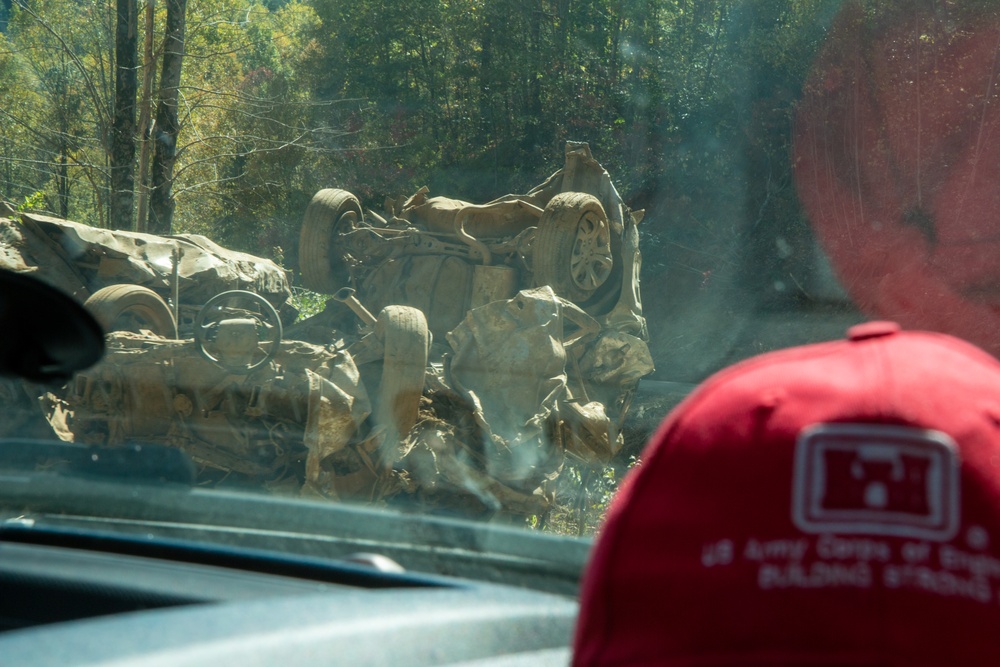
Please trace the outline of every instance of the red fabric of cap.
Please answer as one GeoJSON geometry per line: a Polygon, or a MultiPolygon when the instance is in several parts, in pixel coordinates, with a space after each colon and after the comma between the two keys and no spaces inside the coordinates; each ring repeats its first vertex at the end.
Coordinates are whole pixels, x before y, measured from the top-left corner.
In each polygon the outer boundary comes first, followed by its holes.
{"type": "Polygon", "coordinates": [[[585,575],[574,653],[574,665],[1000,665],[1000,363],[979,349],[943,334],[899,332],[891,325],[868,325],[851,331],[851,339],[785,350],[746,361],[709,379],[668,417],[617,494],[585,575]]]}

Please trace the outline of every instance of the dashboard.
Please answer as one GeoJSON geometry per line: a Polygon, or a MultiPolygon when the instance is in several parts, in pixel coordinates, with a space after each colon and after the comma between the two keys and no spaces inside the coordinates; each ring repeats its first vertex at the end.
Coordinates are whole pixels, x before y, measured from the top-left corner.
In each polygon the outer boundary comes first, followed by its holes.
{"type": "MultiPolygon", "coordinates": [[[[591,543],[508,527],[234,491],[200,489],[174,480],[112,479],[99,468],[72,466],[37,471],[31,443],[8,443],[0,462],[0,665],[209,665],[213,667],[261,665],[475,665],[479,667],[526,665],[566,665],[577,612],[576,589],[591,543]]],[[[111,472],[132,462],[112,461],[111,472]]],[[[38,450],[51,456],[49,445],[38,450]]]]}
{"type": "Polygon", "coordinates": [[[576,603],[563,597],[509,587],[387,573],[372,573],[368,585],[363,584],[365,566],[345,564],[330,568],[325,581],[242,569],[53,546],[3,542],[0,553],[0,665],[212,665],[437,665],[568,665],[568,646],[576,613],[576,603]],[[336,583],[338,569],[351,584],[336,583]]]}

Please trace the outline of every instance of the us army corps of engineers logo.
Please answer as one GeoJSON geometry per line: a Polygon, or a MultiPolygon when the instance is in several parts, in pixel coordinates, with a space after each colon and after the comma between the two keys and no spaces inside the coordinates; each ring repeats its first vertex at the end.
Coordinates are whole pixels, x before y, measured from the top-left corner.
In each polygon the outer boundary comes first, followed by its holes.
{"type": "Polygon", "coordinates": [[[948,541],[956,535],[960,520],[959,465],[957,448],[953,440],[944,433],[907,427],[864,424],[825,424],[809,428],[800,435],[796,446],[792,506],[792,520],[799,529],[808,533],[848,533],[905,537],[935,541],[948,541]]]}

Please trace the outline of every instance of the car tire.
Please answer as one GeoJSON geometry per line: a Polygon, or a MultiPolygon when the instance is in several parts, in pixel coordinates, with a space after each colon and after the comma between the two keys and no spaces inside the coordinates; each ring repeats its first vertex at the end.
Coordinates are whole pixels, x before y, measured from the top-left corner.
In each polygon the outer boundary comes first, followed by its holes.
{"type": "Polygon", "coordinates": [[[321,293],[332,293],[348,284],[349,274],[341,256],[336,249],[337,236],[345,231],[351,221],[343,216],[353,213],[358,224],[364,219],[359,200],[352,193],[339,189],[323,189],[315,194],[306,210],[300,235],[299,254],[299,264],[303,286],[321,293]]]}
{"type": "Polygon", "coordinates": [[[150,289],[139,285],[129,284],[120,284],[102,288],[90,296],[84,304],[105,331],[129,331],[138,333],[143,329],[148,330],[157,335],[173,339],[178,337],[177,324],[170,307],[159,295],[150,289]]]}
{"type": "Polygon", "coordinates": [[[394,447],[397,441],[405,437],[416,423],[425,380],[425,371],[428,359],[429,337],[426,319],[422,310],[407,306],[393,305],[385,307],[379,314],[375,326],[375,336],[383,342],[384,350],[382,373],[376,409],[377,425],[387,427],[390,444],[394,447]]]}
{"type": "Polygon", "coordinates": [[[569,192],[556,195],[545,208],[540,219],[532,253],[535,283],[539,286],[548,285],[558,295],[580,305],[587,304],[612,277],[615,267],[612,240],[613,233],[605,212],[598,198],[585,193],[569,192]]]}

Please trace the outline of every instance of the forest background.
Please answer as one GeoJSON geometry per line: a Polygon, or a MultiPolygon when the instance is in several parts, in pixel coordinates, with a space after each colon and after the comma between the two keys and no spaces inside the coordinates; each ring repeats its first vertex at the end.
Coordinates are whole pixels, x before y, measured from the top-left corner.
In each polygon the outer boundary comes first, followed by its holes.
{"type": "Polygon", "coordinates": [[[433,193],[482,203],[509,192],[524,192],[560,167],[565,140],[588,141],[632,209],[648,209],[643,224],[644,284],[670,284],[651,298],[666,313],[672,293],[692,294],[721,282],[780,300],[810,298],[808,282],[795,280],[797,268],[814,262],[815,244],[799,210],[791,180],[790,139],[797,99],[813,58],[839,5],[839,0],[202,0],[0,0],[0,196],[11,203],[97,226],[167,233],[202,232],[223,245],[276,259],[294,270],[301,217],[313,193],[326,186],[347,189],[378,211],[383,201],[428,185],[433,193]],[[157,172],[157,144],[170,149],[167,173],[157,172]],[[157,187],[168,215],[155,216],[157,187]],[[122,32],[118,14],[130,17],[131,30],[122,32]],[[118,150],[134,140],[133,152],[118,150]],[[134,176],[122,181],[125,166],[134,176]]]}

